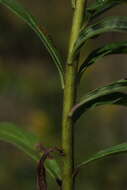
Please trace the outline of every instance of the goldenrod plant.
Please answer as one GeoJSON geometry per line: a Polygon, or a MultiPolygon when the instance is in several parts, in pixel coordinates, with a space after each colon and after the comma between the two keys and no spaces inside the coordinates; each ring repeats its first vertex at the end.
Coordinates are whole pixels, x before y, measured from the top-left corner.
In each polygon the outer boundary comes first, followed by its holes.
{"type": "Polygon", "coordinates": [[[67,59],[65,63],[63,62],[63,58],[45,30],[32,15],[15,0],[0,0],[1,6],[5,6],[22,19],[35,33],[40,39],[44,47],[45,47],[52,59],[52,63],[56,66],[60,78],[61,90],[63,93],[63,115],[61,123],[62,137],[61,141],[62,147],[55,147],[47,148],[43,146],[43,138],[41,142],[36,136],[22,129],[14,124],[5,122],[0,124],[0,140],[16,145],[20,150],[24,152],[37,163],[38,186],[39,190],[48,190],[48,184],[46,176],[47,171],[57,183],[59,188],[63,190],[75,190],[75,180],[81,168],[82,168],[96,160],[117,154],[125,153],[127,150],[127,145],[126,141],[121,144],[110,147],[94,154],[88,159],[77,165],[75,165],[74,150],[75,139],[74,138],[74,126],[77,120],[87,111],[101,105],[118,105],[127,106],[127,94],[123,90],[127,88],[127,79],[122,79],[91,91],[81,97],[78,97],[78,93],[81,77],[87,72],[89,72],[89,67],[97,63],[99,59],[109,55],[119,54],[123,54],[127,53],[127,41],[109,43],[90,51],[87,58],[85,54],[85,59],[80,59],[81,54],[81,50],[85,51],[85,46],[87,49],[88,41],[90,40],[95,41],[105,33],[116,32],[124,33],[127,32],[127,16],[122,16],[102,17],[105,12],[121,4],[126,4],[126,0],[97,0],[93,2],[89,2],[86,0],[73,0],[71,1],[73,12],[73,17],[67,59]],[[62,166],[60,166],[55,158],[52,154],[52,152],[57,152],[60,156],[62,162],[62,166]]]}

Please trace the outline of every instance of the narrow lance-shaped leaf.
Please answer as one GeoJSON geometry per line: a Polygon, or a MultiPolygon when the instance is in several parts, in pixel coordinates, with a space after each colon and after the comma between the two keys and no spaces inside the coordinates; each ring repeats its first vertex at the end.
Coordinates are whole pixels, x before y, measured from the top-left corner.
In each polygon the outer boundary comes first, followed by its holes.
{"type": "Polygon", "coordinates": [[[94,108],[98,106],[110,104],[120,105],[127,106],[127,94],[118,91],[125,89],[126,87],[127,89],[127,79],[123,79],[106,86],[105,86],[101,88],[98,88],[90,92],[82,98],[80,102],[73,107],[69,114],[69,116],[73,118],[74,122],[75,121],[84,113],[90,109],[94,108]]]}
{"type": "Polygon", "coordinates": [[[99,0],[101,1],[97,1],[88,7],[87,8],[87,18],[90,20],[94,19],[98,16],[102,14],[108,10],[112,8],[117,6],[118,5],[122,3],[127,3],[127,1],[125,0],[99,0]]]}
{"type": "Polygon", "coordinates": [[[79,74],[80,76],[88,67],[97,62],[97,61],[105,56],[113,54],[123,54],[127,53],[127,41],[123,41],[125,42],[119,42],[113,43],[106,45],[105,45],[102,47],[92,51],[81,66],[80,65],[79,74]]]}
{"type": "Polygon", "coordinates": [[[36,34],[40,39],[52,58],[53,61],[56,65],[57,69],[58,69],[61,80],[62,87],[64,87],[64,74],[62,64],[62,59],[54,45],[52,41],[46,32],[42,29],[41,29],[36,20],[33,16],[20,5],[20,3],[19,3],[14,0],[0,0],[0,3],[4,5],[4,6],[8,8],[17,15],[29,25],[30,27],[36,34]]]}
{"type": "Polygon", "coordinates": [[[83,167],[84,166],[85,166],[90,163],[94,161],[99,160],[105,158],[109,156],[120,154],[125,153],[127,152],[127,143],[123,143],[118,145],[117,145],[109,147],[109,148],[103,150],[96,153],[86,160],[77,166],[77,170],[83,167]]]}
{"type": "Polygon", "coordinates": [[[84,45],[87,40],[98,36],[104,33],[111,32],[127,32],[127,17],[125,16],[119,16],[121,17],[115,16],[117,17],[109,17],[105,19],[104,19],[97,23],[93,25],[86,28],[83,27],[79,35],[79,37],[75,45],[74,50],[75,54],[78,53],[79,49],[84,45]]]}
{"type": "MultiPolygon", "coordinates": [[[[40,160],[41,156],[39,152],[37,150],[36,145],[40,143],[38,138],[34,135],[26,131],[21,128],[16,127],[14,124],[6,123],[0,123],[0,140],[6,142],[10,143],[14,145],[27,154],[29,157],[38,162],[40,160]]],[[[61,173],[58,165],[54,159],[51,159],[46,161],[46,168],[50,175],[55,178],[57,179],[61,179],[60,174],[61,173]]]]}

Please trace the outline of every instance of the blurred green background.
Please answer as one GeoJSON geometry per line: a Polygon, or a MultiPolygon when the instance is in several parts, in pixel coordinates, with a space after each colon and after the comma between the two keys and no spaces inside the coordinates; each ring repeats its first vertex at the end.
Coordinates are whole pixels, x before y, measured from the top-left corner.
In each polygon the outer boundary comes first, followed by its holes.
{"type": "MultiPolygon", "coordinates": [[[[62,98],[62,91],[60,87],[59,77],[56,69],[51,59],[39,40],[29,28],[22,21],[9,11],[1,6],[0,9],[0,121],[10,121],[17,124],[38,135],[45,146],[61,145],[61,134],[62,98]]],[[[127,141],[127,109],[122,107],[109,106],[105,106],[90,111],[78,121],[75,127],[75,151],[76,163],[80,162],[98,150],[127,141]]],[[[45,27],[55,42],[65,60],[66,58],[70,29],[71,27],[72,12],[70,0],[59,1],[57,0],[18,0],[39,19],[41,25],[45,27]]],[[[81,190],[127,190],[127,154],[100,161],[87,166],[86,168],[82,169],[76,181],[77,182],[76,189],[81,190]]],[[[0,190],[29,190],[36,190],[36,165],[23,153],[19,151],[14,147],[8,144],[0,142],[0,190]]],[[[79,96],[95,88],[116,80],[127,77],[127,72],[126,55],[118,55],[113,57],[109,56],[100,61],[89,69],[82,80],[80,88],[79,96]]],[[[95,42],[91,41],[87,50],[83,50],[83,55],[91,48],[95,48],[105,43],[127,39],[126,34],[120,34],[112,33],[103,35],[102,39],[98,38],[95,42]]],[[[102,17],[113,15],[127,15],[126,11],[127,7],[124,5],[110,11],[102,17]]],[[[58,189],[53,182],[48,175],[49,185],[49,189],[58,189]]]]}

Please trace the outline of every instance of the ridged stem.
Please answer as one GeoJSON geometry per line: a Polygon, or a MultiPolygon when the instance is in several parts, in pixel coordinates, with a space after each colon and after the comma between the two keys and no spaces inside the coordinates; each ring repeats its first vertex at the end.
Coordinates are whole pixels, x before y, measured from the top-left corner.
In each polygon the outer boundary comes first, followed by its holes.
{"type": "Polygon", "coordinates": [[[70,37],[70,41],[68,53],[66,68],[65,79],[64,99],[63,104],[63,113],[62,132],[62,137],[63,151],[64,149],[65,156],[63,160],[63,181],[62,190],[74,190],[74,181],[72,176],[74,167],[74,137],[74,131],[73,124],[74,126],[72,119],[69,117],[68,116],[69,112],[73,106],[75,102],[76,98],[76,80],[77,66],[77,62],[78,61],[74,60],[73,49],[75,43],[78,37],[82,22],[84,14],[85,0],[76,0],[76,7],[75,7],[73,19],[71,32],[70,37]]]}

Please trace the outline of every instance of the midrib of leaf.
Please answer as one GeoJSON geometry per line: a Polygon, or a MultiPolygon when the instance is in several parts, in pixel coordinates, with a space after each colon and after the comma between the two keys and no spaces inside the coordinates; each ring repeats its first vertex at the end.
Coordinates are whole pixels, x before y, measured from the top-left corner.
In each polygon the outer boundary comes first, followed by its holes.
{"type": "Polygon", "coordinates": [[[87,8],[87,14],[88,20],[90,20],[94,19],[98,16],[102,14],[108,10],[115,7],[119,5],[119,4],[126,3],[126,0],[103,0],[105,1],[100,1],[93,3],[88,7],[87,8]]]}
{"type": "Polygon", "coordinates": [[[118,42],[104,45],[104,46],[94,50],[91,52],[83,63],[84,64],[81,64],[78,75],[81,76],[82,73],[90,66],[97,62],[97,61],[105,56],[113,54],[123,54],[127,53],[127,41],[122,41],[124,42],[118,42]]]}
{"type": "MultiPolygon", "coordinates": [[[[8,137],[8,141],[7,139],[6,142],[11,143],[12,143],[12,139],[11,141],[12,137],[16,143],[17,142],[16,146],[14,143],[13,143],[15,146],[19,148],[34,160],[37,161],[39,160],[39,156],[37,156],[37,152],[35,153],[36,152],[32,150],[28,145],[28,143],[26,146],[26,141],[24,144],[23,140],[20,139],[20,140],[14,136],[13,135],[9,135],[8,137]],[[27,148],[27,152],[26,150],[27,148]]],[[[3,140],[4,142],[4,135],[6,136],[9,134],[5,133],[5,134],[3,133],[1,138],[0,136],[0,140],[3,140]]]]}
{"type": "MultiPolygon", "coordinates": [[[[36,145],[40,143],[38,138],[34,135],[20,128],[19,128],[12,124],[8,123],[0,123],[0,140],[10,143],[17,147],[24,152],[31,158],[35,161],[38,162],[41,157],[42,153],[39,153],[36,149],[36,145]]],[[[51,160],[47,160],[46,163],[46,169],[50,175],[54,178],[56,178],[60,179],[61,177],[61,172],[56,161],[53,159],[51,160]]]]}
{"type": "Polygon", "coordinates": [[[75,121],[84,113],[88,110],[92,108],[96,107],[100,105],[110,104],[121,105],[127,105],[127,94],[125,94],[118,91],[125,89],[126,87],[127,89],[127,80],[125,79],[121,79],[123,80],[116,81],[116,82],[109,85],[105,86],[101,88],[96,89],[90,92],[83,97],[81,99],[72,109],[69,114],[69,116],[73,118],[74,122],[75,121]]]}
{"type": "Polygon", "coordinates": [[[87,40],[98,36],[104,33],[111,32],[127,32],[127,17],[125,16],[118,16],[114,17],[109,17],[100,21],[99,22],[84,29],[84,26],[81,31],[78,39],[76,43],[75,44],[74,51],[76,55],[78,53],[81,47],[85,44],[87,40]]]}
{"type": "Polygon", "coordinates": [[[127,88],[127,80],[125,79],[123,79],[118,81],[114,83],[113,83],[110,85],[102,87],[103,88],[98,88],[89,93],[83,97],[81,99],[82,104],[84,102],[86,102],[92,99],[94,99],[100,95],[101,96],[105,95],[106,94],[110,94],[112,92],[118,91],[124,88],[127,88]]]}
{"type": "Polygon", "coordinates": [[[98,152],[93,155],[88,159],[77,166],[78,169],[94,161],[105,158],[105,157],[110,156],[117,154],[119,154],[127,152],[127,143],[121,143],[123,144],[116,145],[111,147],[98,152]]]}

